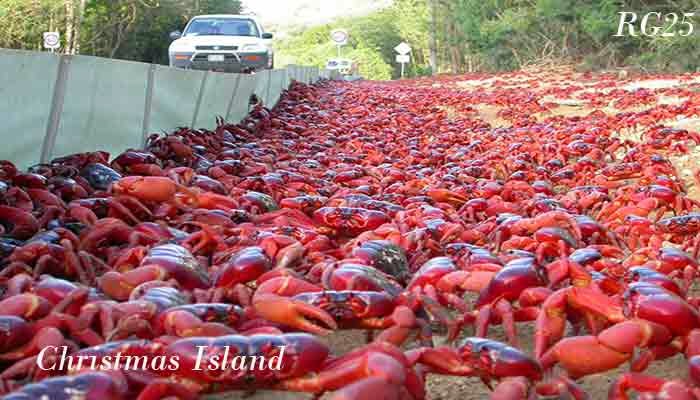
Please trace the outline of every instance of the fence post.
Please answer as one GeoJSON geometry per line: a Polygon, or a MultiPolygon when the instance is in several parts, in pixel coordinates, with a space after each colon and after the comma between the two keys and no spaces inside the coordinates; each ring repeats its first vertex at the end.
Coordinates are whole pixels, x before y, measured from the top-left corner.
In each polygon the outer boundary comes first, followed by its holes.
{"type": "Polygon", "coordinates": [[[282,71],[280,70],[275,70],[275,81],[276,83],[273,90],[277,92],[275,94],[274,92],[275,104],[276,104],[280,97],[282,89],[283,81],[282,71]]]}
{"type": "Polygon", "coordinates": [[[211,71],[206,71],[202,79],[198,96],[191,125],[189,126],[193,129],[195,129],[195,125],[197,120],[201,105],[206,85],[210,72],[211,71]]]}
{"type": "Polygon", "coordinates": [[[148,71],[147,76],[147,83],[145,100],[144,109],[144,113],[142,127],[142,145],[145,147],[147,139],[147,136],[150,130],[150,119],[152,107],[152,103],[154,87],[154,81],[156,66],[155,64],[151,64],[148,71]]]}
{"type": "Polygon", "coordinates": [[[42,146],[40,162],[45,163],[50,160],[55,144],[56,138],[60,124],[60,120],[63,109],[69,68],[72,56],[68,55],[60,55],[59,59],[56,80],[53,93],[51,106],[47,123],[46,134],[42,146]]]}
{"type": "Polygon", "coordinates": [[[269,109],[273,108],[271,104],[270,93],[270,88],[272,80],[273,75],[272,70],[267,70],[267,77],[268,77],[267,81],[267,85],[265,94],[265,98],[264,103],[265,101],[265,106],[269,109]]]}
{"type": "MultiPolygon", "coordinates": [[[[257,95],[255,92],[255,88],[257,88],[257,80],[259,79],[259,75],[257,74],[253,74],[255,75],[251,75],[256,80],[252,95],[253,94],[257,95]]],[[[247,104],[247,108],[246,115],[250,113],[252,105],[251,106],[250,99],[245,103],[247,104]]],[[[259,97],[258,100],[260,100],[259,97]]]]}
{"type": "MultiPolygon", "coordinates": [[[[241,75],[240,74],[236,74],[236,82],[228,105],[227,110],[225,117],[225,121],[228,122],[229,120],[230,115],[236,96],[240,83],[241,79],[241,75]]],[[[246,99],[247,102],[250,99],[246,99]]]]}

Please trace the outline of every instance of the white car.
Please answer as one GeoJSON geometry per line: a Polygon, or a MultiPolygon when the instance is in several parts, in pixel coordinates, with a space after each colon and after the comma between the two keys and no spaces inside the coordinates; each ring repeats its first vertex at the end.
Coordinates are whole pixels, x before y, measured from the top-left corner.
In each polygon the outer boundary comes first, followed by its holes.
{"type": "Polygon", "coordinates": [[[246,15],[203,15],[192,18],[187,25],[183,32],[175,31],[170,36],[173,41],[169,48],[170,67],[227,72],[252,72],[263,69],[272,69],[274,64],[274,54],[271,43],[272,34],[265,32],[258,20],[254,16],[246,15]]]}

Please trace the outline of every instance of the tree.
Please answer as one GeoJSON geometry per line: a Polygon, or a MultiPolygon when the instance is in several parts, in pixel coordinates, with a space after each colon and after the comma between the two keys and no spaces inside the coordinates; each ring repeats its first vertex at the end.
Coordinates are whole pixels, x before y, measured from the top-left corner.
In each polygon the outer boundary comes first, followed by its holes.
{"type": "Polygon", "coordinates": [[[74,41],[74,32],[76,28],[75,9],[75,5],[73,0],[64,0],[65,16],[65,43],[64,50],[66,54],[74,54],[75,50],[74,41]]]}
{"type": "Polygon", "coordinates": [[[438,61],[437,26],[438,0],[430,0],[430,6],[431,10],[430,13],[431,17],[430,28],[430,65],[433,75],[436,75],[438,72],[438,61]]]}
{"type": "Polygon", "coordinates": [[[58,0],[0,0],[0,47],[20,49],[37,50],[42,49],[42,32],[55,30],[64,24],[65,16],[62,2],[58,0]]]}
{"type": "Polygon", "coordinates": [[[146,62],[167,63],[167,48],[169,44],[169,32],[182,29],[189,19],[196,15],[221,13],[234,14],[240,13],[241,7],[240,1],[235,0],[94,0],[88,3],[85,15],[85,36],[81,41],[90,54],[114,58],[120,58],[146,62]]]}
{"type": "MultiPolygon", "coordinates": [[[[652,11],[664,13],[696,9],[700,0],[651,1],[636,0],[394,0],[392,6],[364,16],[344,18],[322,26],[301,29],[292,37],[278,42],[277,61],[324,66],[327,59],[335,56],[335,47],[329,42],[329,31],[334,27],[350,28],[351,40],[343,53],[359,62],[363,74],[370,78],[385,79],[399,76],[393,47],[403,40],[412,46],[412,57],[408,70],[409,76],[440,72],[458,72],[481,70],[509,70],[544,61],[576,62],[596,69],[625,64],[650,70],[693,71],[700,67],[700,58],[681,57],[677,54],[694,54],[698,47],[694,37],[614,37],[619,10],[635,10],[640,16],[652,11]]],[[[37,50],[42,50],[42,32],[56,30],[62,32],[63,52],[69,54],[85,54],[167,64],[168,33],[181,28],[196,14],[240,13],[241,5],[238,0],[0,0],[0,47],[37,50]]]]}
{"type": "Polygon", "coordinates": [[[42,32],[56,30],[62,33],[62,51],[67,54],[86,54],[105,57],[130,59],[135,61],[167,63],[167,48],[169,44],[169,32],[182,28],[191,17],[198,14],[228,13],[233,14],[240,13],[241,3],[237,0],[21,0],[0,0],[0,47],[10,48],[40,50],[42,45],[42,32]]]}
{"type": "Polygon", "coordinates": [[[363,17],[343,18],[332,23],[302,30],[291,35],[290,39],[277,43],[278,61],[285,60],[296,64],[315,65],[323,67],[328,59],[337,57],[337,49],[330,39],[330,33],[333,29],[342,27],[348,29],[350,36],[349,42],[342,50],[343,57],[351,59],[358,63],[360,73],[364,76],[376,79],[390,79],[396,76],[396,72],[393,66],[395,54],[393,49],[402,39],[394,22],[397,17],[394,9],[390,8],[363,17]]]}

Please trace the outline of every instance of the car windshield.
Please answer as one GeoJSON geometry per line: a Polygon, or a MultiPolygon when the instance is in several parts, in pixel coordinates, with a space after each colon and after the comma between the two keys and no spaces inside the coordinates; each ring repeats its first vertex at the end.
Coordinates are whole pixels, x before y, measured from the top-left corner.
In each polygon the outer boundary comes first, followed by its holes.
{"type": "Polygon", "coordinates": [[[222,18],[198,18],[191,22],[184,33],[184,36],[193,35],[197,35],[201,36],[206,35],[243,36],[259,37],[259,33],[256,25],[252,20],[248,19],[222,18]]]}

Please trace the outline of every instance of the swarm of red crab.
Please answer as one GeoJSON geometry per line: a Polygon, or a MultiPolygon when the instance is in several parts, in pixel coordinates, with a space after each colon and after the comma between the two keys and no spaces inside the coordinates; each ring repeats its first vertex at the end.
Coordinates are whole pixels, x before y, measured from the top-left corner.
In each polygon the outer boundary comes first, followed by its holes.
{"type": "MultiPolygon", "coordinates": [[[[609,399],[625,399],[634,390],[643,398],[700,399],[700,300],[692,296],[700,250],[700,203],[688,194],[688,184],[670,158],[687,154],[700,142],[700,134],[666,124],[670,119],[700,115],[700,98],[693,90],[626,89],[610,76],[561,76],[544,86],[541,77],[520,73],[493,77],[488,86],[460,87],[461,76],[393,83],[322,82],[312,87],[295,82],[272,111],[258,104],[244,121],[234,125],[220,121],[215,131],[180,129],[168,135],[152,135],[143,150],[130,149],[113,158],[103,152],[70,155],[20,171],[9,161],[0,162],[0,385],[6,399],[56,398],[119,399],[191,398],[220,391],[265,389],[332,394],[333,399],[429,399],[425,383],[430,374],[478,377],[492,389],[493,399],[522,399],[556,395],[588,398],[577,379],[629,364],[629,371],[611,383],[609,399]],[[176,371],[152,369],[99,371],[76,366],[46,370],[36,367],[40,352],[49,346],[67,346],[70,354],[104,357],[118,353],[145,356],[177,355],[186,362],[176,371]],[[207,345],[210,358],[230,347],[239,355],[275,356],[282,345],[288,349],[278,372],[228,370],[214,375],[191,368],[199,346],[207,345]],[[320,337],[342,329],[367,330],[367,344],[345,354],[334,354],[320,337]],[[648,365],[681,353],[689,365],[674,381],[643,374],[648,365]],[[618,112],[596,111],[584,116],[556,115],[557,99],[573,97],[592,106],[619,107],[618,112]],[[535,324],[533,353],[521,349],[517,323],[535,324]],[[480,106],[499,107],[494,116],[508,123],[496,127],[479,115],[480,106]],[[508,344],[489,338],[489,327],[502,324],[508,344]],[[672,104],[657,101],[668,94],[685,100],[672,104]]],[[[58,358],[58,352],[44,352],[41,357],[58,358]]]]}

